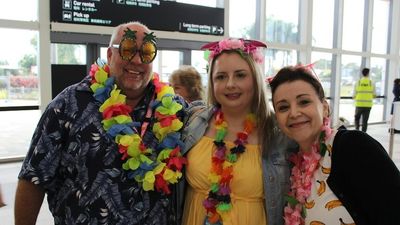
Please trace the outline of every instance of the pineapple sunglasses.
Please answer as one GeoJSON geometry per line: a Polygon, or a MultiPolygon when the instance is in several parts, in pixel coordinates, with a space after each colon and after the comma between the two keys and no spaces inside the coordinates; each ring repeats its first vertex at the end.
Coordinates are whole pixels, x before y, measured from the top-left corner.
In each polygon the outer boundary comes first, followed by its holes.
{"type": "Polygon", "coordinates": [[[157,54],[156,38],[153,34],[153,32],[149,33],[145,33],[145,37],[143,38],[143,42],[140,48],[137,44],[136,39],[136,31],[132,31],[128,27],[124,32],[123,38],[119,44],[113,44],[112,47],[118,49],[120,55],[123,60],[130,61],[134,58],[138,52],[142,63],[146,64],[150,64],[155,58],[157,54]]]}

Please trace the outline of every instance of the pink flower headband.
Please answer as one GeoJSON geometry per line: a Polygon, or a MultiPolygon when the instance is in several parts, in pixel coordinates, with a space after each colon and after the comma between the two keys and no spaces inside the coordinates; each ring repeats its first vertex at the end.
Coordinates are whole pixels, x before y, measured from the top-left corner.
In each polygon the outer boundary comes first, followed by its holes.
{"type": "MultiPolygon", "coordinates": [[[[310,75],[312,75],[315,79],[321,83],[320,79],[319,78],[315,72],[314,69],[314,65],[318,62],[313,62],[315,63],[305,64],[307,65],[299,64],[293,67],[296,69],[299,68],[303,68],[307,71],[308,71],[310,75]]],[[[265,81],[268,83],[271,83],[275,76],[276,75],[267,77],[265,81]]]]}
{"type": "Polygon", "coordinates": [[[236,39],[232,38],[228,38],[217,42],[212,42],[205,45],[201,47],[202,51],[206,49],[210,51],[210,54],[208,60],[210,61],[225,50],[234,50],[238,51],[241,55],[246,54],[251,56],[255,61],[256,62],[260,64],[264,62],[264,57],[262,52],[262,48],[266,48],[268,46],[264,43],[259,41],[254,40],[236,39]]]}

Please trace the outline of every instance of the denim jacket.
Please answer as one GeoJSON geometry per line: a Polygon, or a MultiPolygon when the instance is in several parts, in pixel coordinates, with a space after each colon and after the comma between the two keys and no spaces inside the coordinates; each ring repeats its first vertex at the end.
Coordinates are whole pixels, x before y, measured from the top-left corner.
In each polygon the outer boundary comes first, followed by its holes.
{"type": "MultiPolygon", "coordinates": [[[[268,225],[280,225],[284,223],[283,219],[284,195],[289,191],[289,167],[287,159],[287,150],[289,147],[289,141],[275,128],[273,132],[276,134],[266,143],[269,143],[269,152],[263,156],[262,165],[266,212],[268,220],[268,225]]],[[[184,147],[182,154],[186,155],[188,152],[203,136],[207,129],[209,122],[213,115],[213,107],[200,109],[196,115],[190,118],[184,129],[182,136],[184,143],[184,147]]],[[[183,180],[178,186],[178,217],[182,217],[186,184],[183,180]]]]}

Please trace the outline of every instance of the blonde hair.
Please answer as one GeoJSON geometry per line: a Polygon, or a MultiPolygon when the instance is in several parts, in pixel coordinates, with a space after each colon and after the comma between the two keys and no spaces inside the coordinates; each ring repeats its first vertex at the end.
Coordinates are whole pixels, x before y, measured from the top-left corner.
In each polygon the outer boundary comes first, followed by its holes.
{"type": "Polygon", "coordinates": [[[254,87],[254,96],[251,104],[251,108],[252,112],[256,115],[257,121],[258,137],[261,144],[263,150],[267,151],[268,147],[267,142],[270,142],[273,132],[275,126],[274,123],[272,111],[269,104],[267,97],[266,85],[263,76],[262,72],[260,67],[251,56],[245,54],[241,54],[234,50],[227,50],[218,55],[211,61],[208,73],[208,105],[219,105],[215,97],[213,89],[214,89],[214,84],[212,79],[212,75],[214,67],[215,61],[218,60],[219,56],[223,54],[237,54],[241,56],[249,65],[255,86],[254,87]]]}
{"type": "Polygon", "coordinates": [[[203,98],[203,88],[200,74],[193,66],[187,65],[183,65],[178,69],[172,72],[172,73],[169,78],[169,82],[172,83],[182,85],[187,91],[189,95],[187,100],[190,102],[197,100],[202,100],[203,98]]]}

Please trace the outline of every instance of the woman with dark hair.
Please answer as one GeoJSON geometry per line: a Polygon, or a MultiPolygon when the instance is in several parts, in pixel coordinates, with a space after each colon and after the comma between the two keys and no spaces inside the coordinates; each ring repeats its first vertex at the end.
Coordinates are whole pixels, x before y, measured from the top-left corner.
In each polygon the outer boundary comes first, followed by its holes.
{"type": "Polygon", "coordinates": [[[291,189],[288,193],[284,216],[285,224],[345,224],[370,225],[374,224],[387,225],[400,224],[400,218],[398,214],[398,202],[400,202],[400,173],[381,144],[364,132],[342,128],[335,130],[331,129],[329,122],[329,106],[325,98],[324,92],[320,82],[308,67],[296,66],[298,67],[286,67],[280,70],[270,83],[272,94],[272,99],[278,124],[282,132],[297,142],[300,149],[289,158],[293,165],[290,178],[291,184],[291,189]]]}

